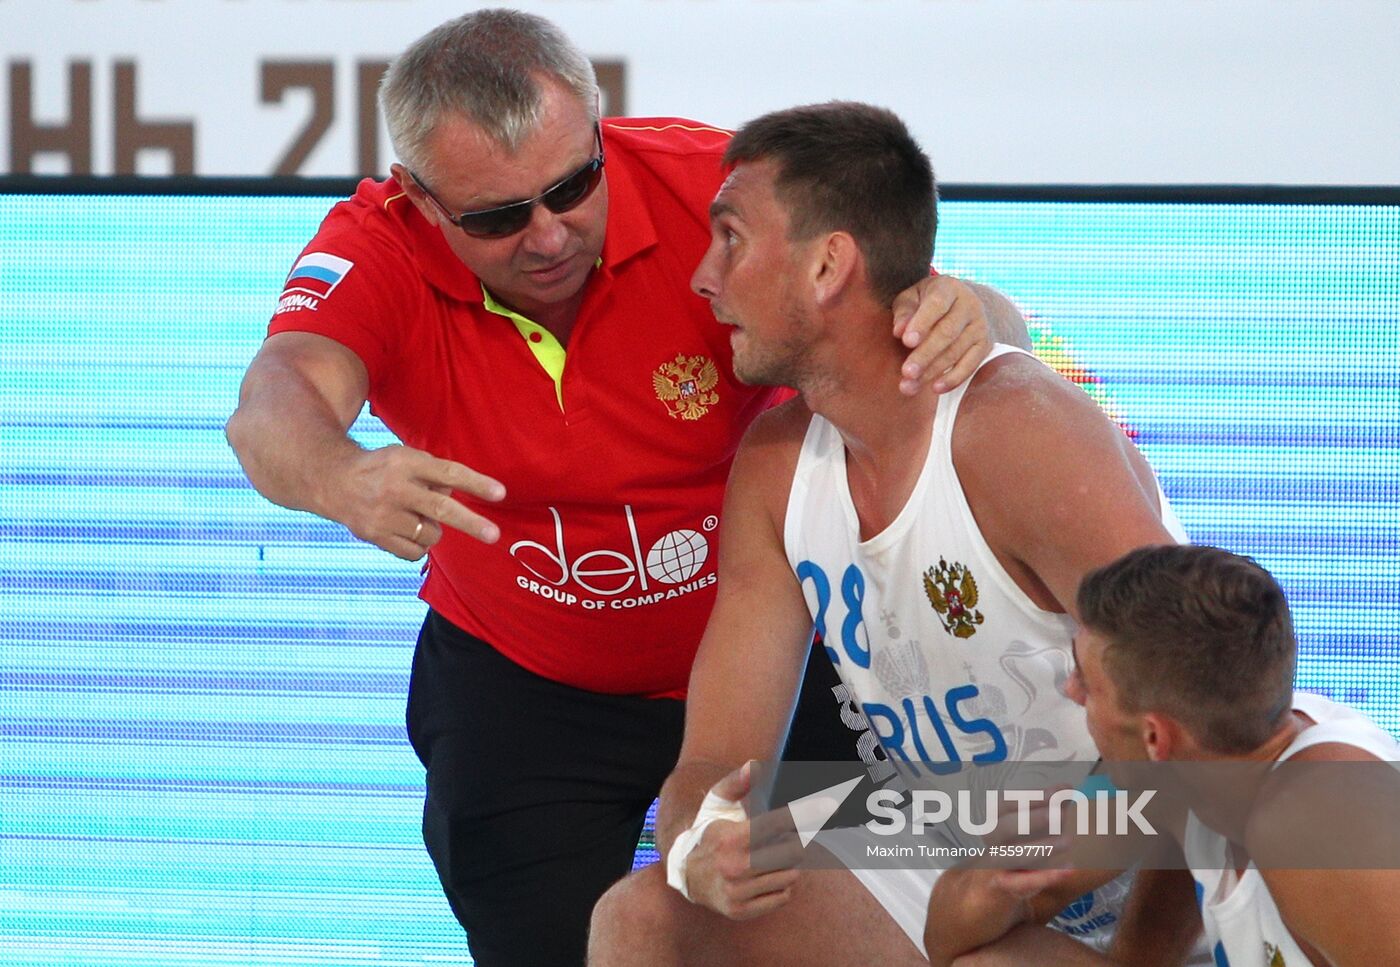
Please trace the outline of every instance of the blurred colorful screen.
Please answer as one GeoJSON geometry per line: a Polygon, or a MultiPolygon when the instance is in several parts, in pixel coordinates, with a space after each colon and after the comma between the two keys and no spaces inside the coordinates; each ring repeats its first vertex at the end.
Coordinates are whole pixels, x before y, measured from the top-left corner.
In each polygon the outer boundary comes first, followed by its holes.
{"type": "MultiPolygon", "coordinates": [[[[250,489],[221,433],[290,265],[334,199],[286,194],[32,194],[0,193],[0,965],[393,965],[470,962],[419,838],[423,773],[403,734],[403,700],[418,622],[418,568],[355,541],[340,526],[273,506],[250,489]]],[[[943,202],[938,267],[998,286],[1026,310],[1040,355],[1085,387],[1138,441],[1194,539],[1256,556],[1289,591],[1301,644],[1300,685],[1357,706],[1400,733],[1400,205],[989,200],[965,189],[943,202]]],[[[366,413],[353,431],[369,447],[392,440],[366,413]]]]}

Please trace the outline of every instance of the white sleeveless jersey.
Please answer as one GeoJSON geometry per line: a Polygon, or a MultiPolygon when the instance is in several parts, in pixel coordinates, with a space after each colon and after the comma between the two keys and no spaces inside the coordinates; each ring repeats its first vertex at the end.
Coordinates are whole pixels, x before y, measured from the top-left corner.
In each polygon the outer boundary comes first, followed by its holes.
{"type": "MultiPolygon", "coordinates": [[[[1184,852],[1194,878],[1208,945],[1217,963],[1229,967],[1312,967],[1312,962],[1289,933],[1258,869],[1251,863],[1240,876],[1230,866],[1228,840],[1190,815],[1186,826],[1184,852]]],[[[1311,746],[1323,743],[1340,743],[1356,747],[1387,761],[1400,761],[1400,743],[1363,714],[1317,695],[1295,693],[1293,706],[1319,724],[1305,729],[1277,760],[1282,762],[1311,746]]]]}
{"type": "MultiPolygon", "coordinates": [[[[837,430],[820,415],[811,418],[795,471],[784,524],[785,549],[832,662],[865,715],[892,765],[913,781],[951,772],[966,763],[1095,760],[1099,757],[1081,709],[1064,694],[1072,665],[1070,617],[1037,608],[1004,570],[981,535],[964,495],[952,462],[951,437],[966,383],[939,399],[926,463],[903,510],[883,532],[863,542],[848,483],[844,444],[837,430]]],[[[1127,891],[1126,876],[1073,903],[1053,924],[1100,947],[1107,942],[1127,891]]],[[[855,872],[882,902],[887,871],[855,872]]],[[[1186,537],[1162,496],[1163,522],[1179,541],[1186,537]]],[[[1020,349],[997,345],[988,360],[1020,349]]],[[[920,944],[921,920],[905,927],[920,944]]]]}
{"type": "MultiPolygon", "coordinates": [[[[1072,618],[1037,608],[1006,573],[982,537],[965,498],[952,462],[951,437],[966,383],[939,399],[927,461],[904,508],[887,529],[863,542],[846,474],[846,453],[839,432],[821,416],[812,416],[794,475],[784,526],[784,546],[830,657],[895,766],[913,779],[955,770],[959,763],[1041,760],[1095,760],[1099,756],[1086,728],[1084,712],[1064,695],[1071,667],[1072,618]]],[[[1163,513],[1170,531],[1182,541],[1185,536],[1163,500],[1163,513]]],[[[997,345],[988,360],[1019,349],[997,345]]]]}

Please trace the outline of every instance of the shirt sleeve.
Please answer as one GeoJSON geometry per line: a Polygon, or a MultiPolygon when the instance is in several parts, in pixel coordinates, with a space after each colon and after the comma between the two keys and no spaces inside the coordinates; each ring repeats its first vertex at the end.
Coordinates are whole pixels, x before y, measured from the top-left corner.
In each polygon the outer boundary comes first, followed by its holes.
{"type": "Polygon", "coordinates": [[[334,340],[354,352],[366,367],[372,392],[394,364],[394,347],[401,342],[405,320],[413,318],[422,288],[412,283],[418,277],[406,252],[391,236],[340,216],[334,209],[314,238],[293,263],[268,327],[268,335],[293,331],[314,333],[334,340]]]}

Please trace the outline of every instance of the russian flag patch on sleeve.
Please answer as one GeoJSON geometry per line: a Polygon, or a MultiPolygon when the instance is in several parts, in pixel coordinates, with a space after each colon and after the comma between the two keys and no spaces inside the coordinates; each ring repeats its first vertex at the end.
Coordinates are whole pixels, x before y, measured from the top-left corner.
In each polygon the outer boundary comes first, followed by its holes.
{"type": "Polygon", "coordinates": [[[284,291],[299,291],[323,298],[327,297],[353,267],[354,262],[326,253],[309,253],[298,260],[288,277],[284,291]]]}
{"type": "Polygon", "coordinates": [[[317,310],[320,300],[329,296],[354,266],[352,261],[326,253],[315,252],[305,255],[299,259],[288,276],[277,309],[277,314],[302,309],[317,310]]]}

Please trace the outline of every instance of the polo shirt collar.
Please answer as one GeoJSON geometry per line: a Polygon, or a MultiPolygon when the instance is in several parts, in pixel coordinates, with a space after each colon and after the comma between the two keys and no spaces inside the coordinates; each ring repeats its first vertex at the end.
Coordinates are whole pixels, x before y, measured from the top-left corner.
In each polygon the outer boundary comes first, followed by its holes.
{"type": "Polygon", "coordinates": [[[479,303],[483,301],[481,286],[475,275],[465,266],[448,245],[441,231],[421,214],[404,193],[395,199],[396,215],[406,235],[413,260],[427,282],[451,298],[462,301],[473,301],[479,303]]]}
{"type": "Polygon", "coordinates": [[[604,149],[609,152],[609,159],[617,157],[619,163],[605,166],[609,195],[609,209],[606,233],[601,257],[603,270],[612,273],[630,258],[656,245],[658,240],[649,205],[634,177],[630,157],[626,157],[614,141],[610,144],[608,137],[608,125],[604,124],[604,149]]]}

